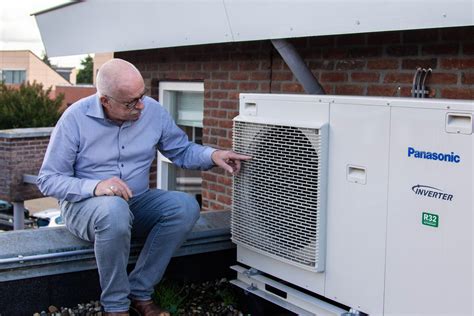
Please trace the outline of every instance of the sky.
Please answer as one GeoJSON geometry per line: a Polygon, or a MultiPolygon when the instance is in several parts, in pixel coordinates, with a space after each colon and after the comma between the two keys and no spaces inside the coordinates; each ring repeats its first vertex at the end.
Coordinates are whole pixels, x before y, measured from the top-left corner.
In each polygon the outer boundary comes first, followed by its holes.
{"type": "MultiPolygon", "coordinates": [[[[0,0],[0,50],[30,50],[39,57],[41,58],[45,50],[35,19],[31,14],[37,12],[68,2],[67,0],[0,0]]],[[[51,63],[59,66],[68,67],[80,67],[80,61],[87,55],[76,55],[74,56],[60,57],[50,58],[51,63]]]]}

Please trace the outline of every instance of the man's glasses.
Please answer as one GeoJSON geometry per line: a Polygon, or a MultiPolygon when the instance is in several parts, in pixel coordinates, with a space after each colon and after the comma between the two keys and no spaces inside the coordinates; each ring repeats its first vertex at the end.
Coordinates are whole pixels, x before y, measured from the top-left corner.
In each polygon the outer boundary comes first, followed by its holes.
{"type": "Polygon", "coordinates": [[[146,90],[141,96],[129,102],[122,102],[118,100],[113,97],[106,95],[104,95],[108,98],[112,99],[121,104],[125,106],[129,110],[130,110],[134,109],[138,102],[142,102],[146,95],[146,90]]]}

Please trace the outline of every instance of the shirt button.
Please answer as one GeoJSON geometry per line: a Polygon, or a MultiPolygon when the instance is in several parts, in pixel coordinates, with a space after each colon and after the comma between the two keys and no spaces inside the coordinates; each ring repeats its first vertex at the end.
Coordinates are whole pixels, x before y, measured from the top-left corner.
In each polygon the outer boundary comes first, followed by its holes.
{"type": "Polygon", "coordinates": [[[121,164],[121,167],[124,167],[124,164],[121,164]]]}
{"type": "Polygon", "coordinates": [[[122,146],[122,150],[123,149],[126,147],[122,146]]]}

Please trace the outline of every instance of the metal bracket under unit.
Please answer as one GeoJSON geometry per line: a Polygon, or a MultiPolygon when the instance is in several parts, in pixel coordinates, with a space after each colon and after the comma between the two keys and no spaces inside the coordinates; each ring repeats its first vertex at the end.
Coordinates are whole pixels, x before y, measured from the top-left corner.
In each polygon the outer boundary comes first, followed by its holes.
{"type": "Polygon", "coordinates": [[[281,283],[263,275],[255,269],[247,269],[238,265],[235,265],[230,268],[237,272],[237,279],[230,282],[248,292],[256,295],[264,299],[299,315],[318,315],[339,316],[356,315],[349,311],[345,310],[295,289],[281,283]]]}

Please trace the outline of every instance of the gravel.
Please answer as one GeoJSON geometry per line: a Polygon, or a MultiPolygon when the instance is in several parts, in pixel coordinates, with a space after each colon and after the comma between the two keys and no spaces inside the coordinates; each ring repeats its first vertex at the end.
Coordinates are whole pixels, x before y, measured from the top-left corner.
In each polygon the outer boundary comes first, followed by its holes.
{"type": "MultiPolygon", "coordinates": [[[[214,315],[237,316],[243,316],[243,314],[239,309],[237,290],[225,279],[218,280],[208,281],[196,283],[182,283],[165,280],[160,283],[157,287],[153,299],[161,306],[167,309],[174,315],[202,315],[209,316],[214,315]]],[[[79,304],[75,307],[63,307],[49,306],[46,310],[34,314],[34,316],[100,316],[104,315],[99,301],[92,301],[88,303],[79,304]]]]}

